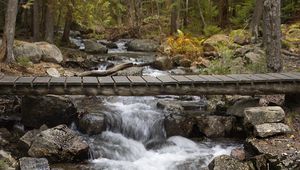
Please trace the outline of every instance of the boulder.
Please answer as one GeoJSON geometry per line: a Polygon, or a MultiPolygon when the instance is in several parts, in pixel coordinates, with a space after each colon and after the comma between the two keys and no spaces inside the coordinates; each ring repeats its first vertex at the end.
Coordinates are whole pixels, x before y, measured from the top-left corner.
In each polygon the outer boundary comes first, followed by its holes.
{"type": "Polygon", "coordinates": [[[265,138],[266,137],[272,136],[280,134],[283,134],[291,132],[291,128],[289,126],[282,123],[263,123],[265,124],[255,125],[254,128],[254,134],[259,137],[265,138]]]}
{"type": "Polygon", "coordinates": [[[25,57],[29,58],[30,61],[34,63],[39,63],[42,58],[43,54],[43,51],[34,43],[30,43],[26,42],[16,41],[13,48],[15,59],[18,61],[19,58],[25,57]]]}
{"type": "Polygon", "coordinates": [[[226,45],[230,44],[230,37],[226,35],[222,34],[218,34],[211,36],[211,37],[204,41],[203,46],[204,53],[205,52],[213,52],[213,51],[217,52],[219,47],[218,46],[223,44],[226,45]]]}
{"type": "Polygon", "coordinates": [[[283,121],[285,117],[285,113],[283,109],[281,107],[275,106],[271,106],[269,107],[250,107],[245,109],[244,114],[244,124],[247,125],[257,125],[265,123],[275,123],[283,121]]]}
{"type": "Polygon", "coordinates": [[[143,72],[143,67],[131,67],[129,68],[128,68],[124,70],[118,71],[117,74],[119,76],[142,76],[143,72]]]}
{"type": "Polygon", "coordinates": [[[180,103],[174,101],[160,100],[157,103],[157,108],[161,109],[169,113],[180,114],[182,113],[184,109],[180,104],[180,103]]]}
{"type": "Polygon", "coordinates": [[[28,157],[24,157],[19,159],[20,166],[20,170],[50,170],[49,163],[48,165],[48,160],[44,158],[34,158],[28,157]]]}
{"type": "Polygon", "coordinates": [[[185,114],[177,114],[173,113],[166,116],[164,120],[164,125],[167,137],[174,136],[178,136],[189,137],[192,135],[194,124],[195,126],[195,119],[189,115],[185,114]]]}
{"type": "Polygon", "coordinates": [[[230,136],[236,131],[235,126],[236,122],[236,118],[232,116],[225,116],[207,115],[198,115],[200,116],[196,116],[197,121],[197,125],[201,133],[205,134],[206,137],[226,137],[230,136]]]}
{"type": "Polygon", "coordinates": [[[61,76],[57,69],[55,68],[50,68],[46,70],[47,74],[52,77],[60,77],[61,76]]]}
{"type": "Polygon", "coordinates": [[[157,57],[155,61],[152,64],[151,62],[151,67],[159,70],[169,70],[173,68],[174,66],[172,61],[169,57],[165,56],[159,56],[161,57],[157,57]]]}
{"type": "Polygon", "coordinates": [[[53,95],[48,95],[46,96],[26,96],[22,98],[22,103],[21,107],[22,113],[22,122],[26,127],[37,128],[44,124],[48,126],[48,127],[52,127],[56,126],[60,124],[69,124],[72,120],[76,113],[76,109],[70,99],[69,99],[65,97],[53,95]]]}
{"type": "Polygon", "coordinates": [[[209,165],[209,170],[254,170],[254,166],[249,163],[245,162],[241,162],[227,155],[222,155],[215,158],[214,159],[209,165]]]}
{"type": "Polygon", "coordinates": [[[186,67],[191,67],[192,61],[191,60],[186,58],[182,58],[181,60],[180,58],[179,65],[179,66],[186,67]]]}
{"type": "Polygon", "coordinates": [[[243,161],[246,159],[246,154],[244,148],[236,148],[232,150],[230,155],[234,158],[238,160],[243,161]]]}
{"type": "Polygon", "coordinates": [[[113,49],[118,48],[118,45],[115,43],[111,41],[105,40],[98,40],[97,42],[102,44],[103,45],[104,45],[108,48],[113,49]]]}
{"type": "Polygon", "coordinates": [[[248,98],[242,98],[238,100],[231,106],[227,109],[227,114],[230,115],[236,116],[239,117],[244,117],[244,110],[249,107],[258,107],[259,105],[259,99],[257,99],[250,97],[246,97],[248,98]]]}
{"type": "Polygon", "coordinates": [[[24,134],[19,140],[19,141],[18,145],[20,149],[26,151],[26,153],[29,149],[36,135],[41,132],[40,130],[36,129],[32,130],[31,130],[24,134]]]}
{"type": "Polygon", "coordinates": [[[81,131],[90,135],[94,135],[102,133],[101,132],[106,130],[105,119],[105,115],[100,113],[89,113],[84,115],[80,118],[78,122],[78,126],[81,131]]]}
{"type": "Polygon", "coordinates": [[[104,54],[108,52],[107,46],[106,48],[104,45],[103,45],[99,43],[98,43],[95,41],[87,39],[88,40],[84,40],[85,50],[87,53],[98,54],[104,54]]]}
{"type": "Polygon", "coordinates": [[[240,29],[239,30],[235,30],[231,31],[230,36],[234,43],[241,45],[245,45],[250,43],[251,39],[251,35],[248,31],[240,29]]]}
{"type": "Polygon", "coordinates": [[[76,134],[73,130],[69,129],[66,125],[60,125],[53,128],[40,132],[35,138],[28,152],[29,155],[33,157],[43,157],[47,158],[51,162],[70,162],[81,161],[88,158],[88,153],[89,147],[86,142],[76,134]]]}
{"type": "Polygon", "coordinates": [[[42,52],[42,60],[46,62],[57,63],[59,64],[60,63],[63,61],[63,56],[59,48],[53,44],[52,44],[45,42],[37,42],[35,43],[42,52]]]}
{"type": "Polygon", "coordinates": [[[262,60],[263,56],[259,54],[253,52],[249,52],[245,54],[245,58],[249,61],[249,63],[253,64],[258,63],[262,60]]]}
{"type": "Polygon", "coordinates": [[[159,47],[159,43],[155,41],[147,39],[136,39],[131,41],[127,44],[128,49],[127,47],[128,52],[129,51],[136,51],[149,52],[153,52],[157,51],[158,47],[159,47]]]}

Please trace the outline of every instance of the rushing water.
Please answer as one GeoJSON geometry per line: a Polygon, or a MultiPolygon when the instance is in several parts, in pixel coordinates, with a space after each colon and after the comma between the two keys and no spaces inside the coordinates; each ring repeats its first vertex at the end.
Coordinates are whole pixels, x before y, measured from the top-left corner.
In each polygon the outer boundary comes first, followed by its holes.
{"type": "MultiPolygon", "coordinates": [[[[164,113],[156,108],[157,97],[108,97],[104,102],[105,111],[108,121],[108,129],[100,135],[96,135],[88,138],[91,149],[91,166],[95,169],[122,170],[172,170],[199,169],[199,167],[206,167],[211,160],[216,156],[224,154],[229,154],[232,149],[238,145],[236,143],[220,142],[207,141],[201,142],[196,142],[183,137],[177,136],[166,138],[163,122],[164,117],[164,113]]],[[[195,100],[201,100],[201,98],[195,98],[195,100]]]]}

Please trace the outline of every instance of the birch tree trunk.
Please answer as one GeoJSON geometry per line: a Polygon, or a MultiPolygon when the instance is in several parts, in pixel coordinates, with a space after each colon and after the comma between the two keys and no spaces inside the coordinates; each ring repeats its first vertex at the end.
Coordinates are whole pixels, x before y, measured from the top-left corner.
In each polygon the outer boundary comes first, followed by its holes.
{"type": "Polygon", "coordinates": [[[2,62],[6,61],[8,63],[14,62],[15,60],[13,53],[13,48],[15,32],[16,19],[18,10],[18,1],[16,0],[9,0],[7,4],[6,14],[5,21],[5,25],[3,37],[2,44],[0,48],[0,61],[2,62]]]}
{"type": "Polygon", "coordinates": [[[276,72],[281,72],[283,68],[282,60],[281,55],[281,14],[280,10],[281,8],[281,0],[265,0],[264,2],[263,19],[264,22],[263,27],[264,37],[263,37],[266,50],[267,60],[267,66],[269,70],[269,71],[276,72]]]}

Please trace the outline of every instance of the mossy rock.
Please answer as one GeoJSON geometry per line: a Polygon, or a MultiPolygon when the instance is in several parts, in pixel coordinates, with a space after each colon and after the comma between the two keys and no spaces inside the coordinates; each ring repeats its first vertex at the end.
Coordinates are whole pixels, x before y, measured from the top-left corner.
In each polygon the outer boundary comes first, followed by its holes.
{"type": "Polygon", "coordinates": [[[229,35],[232,41],[237,44],[241,45],[245,45],[250,43],[251,39],[251,35],[248,31],[241,29],[237,29],[239,30],[235,30],[231,31],[231,33],[229,35]]]}

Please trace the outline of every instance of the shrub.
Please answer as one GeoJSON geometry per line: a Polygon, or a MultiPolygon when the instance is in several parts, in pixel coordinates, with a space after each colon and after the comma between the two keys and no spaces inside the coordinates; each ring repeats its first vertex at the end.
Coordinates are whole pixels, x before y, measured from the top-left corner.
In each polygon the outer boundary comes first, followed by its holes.
{"type": "Polygon", "coordinates": [[[203,31],[205,36],[207,37],[211,36],[215,34],[217,34],[221,32],[221,28],[217,26],[213,25],[209,25],[205,27],[203,31]]]}

